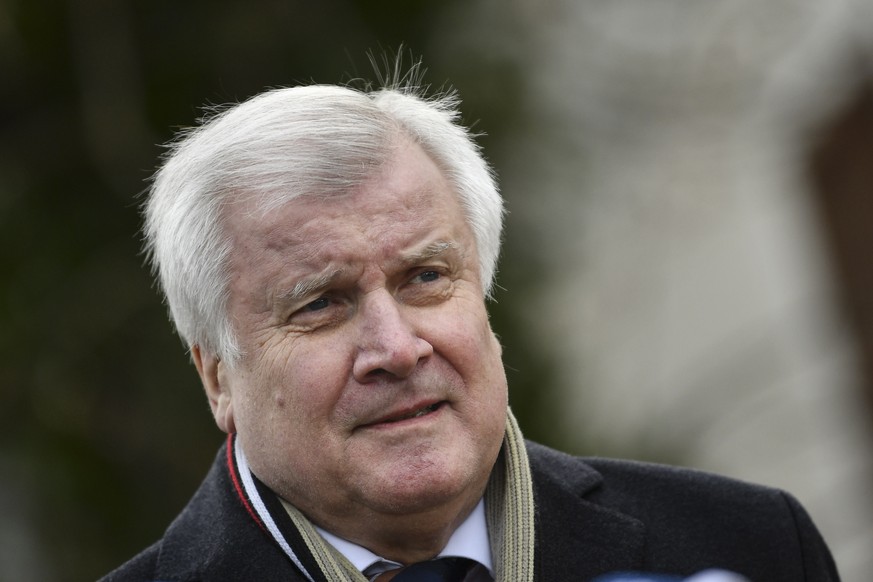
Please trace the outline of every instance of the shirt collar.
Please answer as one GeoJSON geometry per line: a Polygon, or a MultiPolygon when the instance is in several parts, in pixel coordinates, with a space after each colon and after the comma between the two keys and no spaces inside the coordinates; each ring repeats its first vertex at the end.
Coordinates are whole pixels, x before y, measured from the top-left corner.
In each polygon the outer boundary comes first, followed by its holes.
{"type": "MultiPolygon", "coordinates": [[[[485,513],[484,499],[480,501],[464,522],[455,530],[444,549],[439,553],[438,557],[460,557],[469,558],[485,566],[491,575],[494,576],[485,513]]],[[[323,537],[328,542],[349,560],[355,567],[361,571],[378,562],[394,562],[385,559],[365,548],[328,532],[316,526],[317,530],[323,537]]]]}

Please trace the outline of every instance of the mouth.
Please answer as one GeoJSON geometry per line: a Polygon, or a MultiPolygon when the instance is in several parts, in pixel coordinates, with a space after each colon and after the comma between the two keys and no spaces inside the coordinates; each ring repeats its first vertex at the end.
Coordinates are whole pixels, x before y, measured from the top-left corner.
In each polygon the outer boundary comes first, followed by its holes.
{"type": "Polygon", "coordinates": [[[393,424],[423,417],[433,413],[439,409],[446,401],[439,401],[412,410],[399,412],[379,419],[371,423],[364,425],[364,427],[373,427],[379,425],[393,424]]]}

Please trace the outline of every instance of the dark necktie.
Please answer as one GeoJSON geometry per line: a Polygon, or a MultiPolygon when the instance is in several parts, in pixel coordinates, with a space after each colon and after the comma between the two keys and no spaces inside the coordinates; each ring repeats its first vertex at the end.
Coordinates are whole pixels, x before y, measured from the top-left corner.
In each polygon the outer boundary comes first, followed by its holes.
{"type": "MultiPolygon", "coordinates": [[[[400,569],[397,574],[390,578],[391,582],[462,582],[469,571],[476,562],[466,558],[441,558],[438,559],[415,563],[400,569]]],[[[383,576],[388,577],[384,574],[376,579],[381,582],[383,576]]]]}

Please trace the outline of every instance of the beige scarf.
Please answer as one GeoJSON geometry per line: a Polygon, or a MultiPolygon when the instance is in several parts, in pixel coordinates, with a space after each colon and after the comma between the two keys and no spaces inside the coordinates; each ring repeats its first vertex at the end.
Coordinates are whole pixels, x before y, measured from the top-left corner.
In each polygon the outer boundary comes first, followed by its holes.
{"type": "MultiPolygon", "coordinates": [[[[496,582],[532,582],[534,575],[534,509],[532,483],[527,455],[521,432],[511,411],[507,408],[507,422],[502,451],[492,472],[485,494],[486,517],[495,571],[496,582]]],[[[294,507],[283,501],[282,503],[328,581],[333,582],[367,582],[366,578],[338,551],[321,537],[309,520],[294,507]]]]}

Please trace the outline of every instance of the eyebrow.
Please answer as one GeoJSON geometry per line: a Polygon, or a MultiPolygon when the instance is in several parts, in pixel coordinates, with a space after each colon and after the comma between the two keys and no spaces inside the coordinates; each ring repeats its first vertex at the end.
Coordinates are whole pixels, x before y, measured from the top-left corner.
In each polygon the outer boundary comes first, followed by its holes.
{"type": "MultiPolygon", "coordinates": [[[[282,291],[276,294],[274,302],[278,304],[285,304],[300,301],[314,294],[318,291],[328,288],[345,274],[345,269],[339,268],[304,278],[297,282],[288,290],[282,291]]],[[[437,240],[418,250],[405,255],[401,259],[401,264],[412,266],[444,255],[452,251],[456,251],[461,247],[456,243],[451,241],[437,240]]]]}
{"type": "Polygon", "coordinates": [[[411,265],[419,263],[447,254],[448,251],[457,251],[460,245],[451,241],[439,240],[431,243],[421,249],[404,256],[401,260],[403,264],[411,265]]]}
{"type": "Polygon", "coordinates": [[[324,289],[330,286],[335,281],[343,275],[343,269],[337,269],[311,276],[303,279],[295,283],[293,287],[289,290],[281,292],[276,295],[276,301],[282,303],[298,301],[311,295],[318,290],[324,289]]]}

